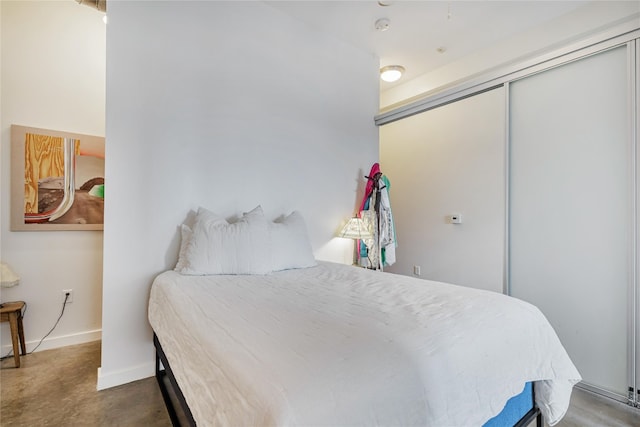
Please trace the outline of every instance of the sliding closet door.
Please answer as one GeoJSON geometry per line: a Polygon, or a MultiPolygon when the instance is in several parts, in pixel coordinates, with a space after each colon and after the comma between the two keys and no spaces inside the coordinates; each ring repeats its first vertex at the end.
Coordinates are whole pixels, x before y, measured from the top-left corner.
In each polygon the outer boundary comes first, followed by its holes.
{"type": "Polygon", "coordinates": [[[397,260],[387,271],[404,275],[416,274],[426,279],[441,281],[503,293],[505,208],[504,194],[505,182],[504,156],[505,138],[505,89],[499,87],[380,127],[380,161],[382,170],[391,180],[390,195],[398,241],[397,260]],[[449,217],[453,214],[461,215],[462,223],[454,225],[449,217]],[[414,265],[421,271],[416,273],[414,265]]]}
{"type": "Polygon", "coordinates": [[[634,187],[633,158],[628,111],[630,91],[626,47],[622,46],[510,83],[510,114],[509,253],[508,278],[511,295],[533,303],[547,316],[587,384],[607,394],[624,397],[630,382],[628,369],[630,310],[628,300],[633,283],[633,197],[634,187]]]}

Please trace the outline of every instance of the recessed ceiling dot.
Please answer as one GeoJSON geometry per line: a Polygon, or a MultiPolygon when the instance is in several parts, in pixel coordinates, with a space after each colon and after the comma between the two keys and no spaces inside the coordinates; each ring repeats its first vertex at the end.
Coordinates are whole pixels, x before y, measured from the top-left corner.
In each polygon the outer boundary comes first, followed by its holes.
{"type": "Polygon", "coordinates": [[[381,31],[387,31],[390,27],[390,20],[387,18],[381,18],[376,21],[374,25],[376,30],[381,31]]]}

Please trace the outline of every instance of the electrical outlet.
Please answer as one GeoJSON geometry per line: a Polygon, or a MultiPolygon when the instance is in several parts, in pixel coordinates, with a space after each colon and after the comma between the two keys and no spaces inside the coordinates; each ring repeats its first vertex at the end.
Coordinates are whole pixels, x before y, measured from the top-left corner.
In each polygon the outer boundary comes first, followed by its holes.
{"type": "Polygon", "coordinates": [[[73,289],[64,289],[66,290],[62,290],[62,299],[64,302],[67,295],[68,293],[68,298],[66,299],[66,303],[72,303],[73,301],[73,289]]]}
{"type": "Polygon", "coordinates": [[[420,266],[416,265],[414,265],[413,268],[413,274],[416,276],[420,276],[421,274],[421,270],[420,266]]]}

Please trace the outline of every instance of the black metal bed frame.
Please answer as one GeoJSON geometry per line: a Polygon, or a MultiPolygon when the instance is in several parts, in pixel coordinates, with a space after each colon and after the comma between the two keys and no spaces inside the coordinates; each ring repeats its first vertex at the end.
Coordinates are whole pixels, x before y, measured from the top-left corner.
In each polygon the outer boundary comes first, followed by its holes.
{"type": "Polygon", "coordinates": [[[169,379],[175,398],[178,402],[188,426],[195,427],[196,423],[190,409],[169,365],[168,360],[154,331],[153,340],[156,351],[155,375],[173,426],[177,427],[181,426],[180,418],[176,410],[171,394],[166,383],[165,378],[169,379]]]}
{"type": "Polygon", "coordinates": [[[532,400],[532,407],[513,427],[526,427],[536,418],[536,427],[543,427],[543,422],[542,415],[540,410],[537,406],[535,402],[535,383],[532,383],[532,394],[531,392],[532,400]]]}
{"type": "MultiPolygon", "coordinates": [[[[165,380],[167,377],[174,394],[188,426],[195,427],[196,423],[190,409],[169,365],[168,361],[155,332],[153,338],[154,345],[156,349],[156,362],[155,375],[173,426],[178,427],[182,425],[169,389],[165,380]]],[[[527,427],[536,418],[536,427],[543,427],[542,415],[535,403],[535,384],[532,384],[532,407],[513,427],[527,427]]]]}

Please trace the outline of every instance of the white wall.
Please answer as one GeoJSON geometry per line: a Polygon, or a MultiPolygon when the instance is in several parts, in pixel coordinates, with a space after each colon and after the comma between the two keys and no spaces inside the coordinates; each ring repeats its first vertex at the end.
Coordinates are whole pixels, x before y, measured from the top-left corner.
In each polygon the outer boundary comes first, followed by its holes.
{"type": "MultiPolygon", "coordinates": [[[[0,5],[1,25],[1,72],[0,159],[1,199],[0,258],[11,265],[22,278],[19,286],[2,290],[1,301],[24,300],[28,305],[24,323],[28,350],[32,349],[54,324],[62,308],[62,289],[74,289],[74,301],[66,307],[65,313],[58,326],[38,350],[100,339],[102,266],[102,232],[92,231],[54,232],[10,232],[10,125],[14,124],[102,136],[105,128],[105,27],[101,13],[71,1],[2,1],[0,5]]],[[[11,349],[8,323],[1,325],[3,355],[11,349]]]]}
{"type": "Polygon", "coordinates": [[[104,388],[153,374],[152,334],[146,316],[149,288],[155,275],[174,266],[178,247],[177,227],[199,204],[229,217],[261,204],[271,219],[297,208],[305,216],[317,257],[351,263],[352,244],[332,237],[342,222],[352,215],[361,193],[357,193],[364,174],[378,158],[378,132],[372,121],[378,105],[377,58],[312,30],[260,2],[126,2],[110,2],[107,36],[107,125],[106,178],[109,185],[105,212],[102,363],[97,387],[104,388]]]}
{"type": "Polygon", "coordinates": [[[595,1],[583,7],[549,22],[545,25],[529,30],[456,61],[399,85],[394,86],[382,92],[380,96],[380,107],[386,107],[416,96],[502,65],[546,51],[604,29],[612,25],[627,21],[640,23],[640,1],[595,1]]]}
{"type": "Polygon", "coordinates": [[[407,275],[413,274],[413,266],[420,266],[422,278],[501,292],[503,288],[503,273],[505,226],[505,92],[503,87],[487,92],[382,126],[380,130],[381,143],[380,148],[381,168],[391,181],[390,197],[397,231],[397,262],[385,271],[407,275]],[[452,224],[447,217],[452,214],[461,214],[462,224],[452,224]]]}

